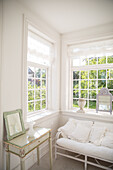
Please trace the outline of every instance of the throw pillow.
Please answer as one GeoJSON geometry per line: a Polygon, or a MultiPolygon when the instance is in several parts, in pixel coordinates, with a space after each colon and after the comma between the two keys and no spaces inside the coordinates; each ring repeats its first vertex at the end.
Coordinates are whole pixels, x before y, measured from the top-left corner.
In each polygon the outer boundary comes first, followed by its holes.
{"type": "Polygon", "coordinates": [[[90,142],[96,145],[100,145],[102,140],[103,135],[104,136],[106,129],[107,128],[96,127],[92,127],[91,134],[90,132],[89,142],[90,142]]]}
{"type": "Polygon", "coordinates": [[[113,132],[108,132],[108,131],[104,134],[106,135],[102,138],[102,142],[101,145],[104,146],[108,147],[113,149],[113,132]]]}
{"type": "Polygon", "coordinates": [[[58,129],[58,132],[59,130],[64,138],[68,138],[68,134],[69,136],[76,127],[76,125],[73,120],[74,119],[69,119],[69,121],[63,126],[58,129]]]}
{"type": "Polygon", "coordinates": [[[78,123],[76,128],[74,130],[68,137],[73,140],[75,140],[81,142],[88,142],[89,135],[91,130],[92,129],[82,124],[78,123]]]}

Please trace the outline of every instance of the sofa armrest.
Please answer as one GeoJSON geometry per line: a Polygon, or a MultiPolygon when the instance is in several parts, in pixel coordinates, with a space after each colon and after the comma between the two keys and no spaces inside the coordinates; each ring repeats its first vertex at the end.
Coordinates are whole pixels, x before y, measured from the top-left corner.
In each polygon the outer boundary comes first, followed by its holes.
{"type": "Polygon", "coordinates": [[[56,140],[63,137],[61,131],[58,131],[56,134],[56,140]]]}

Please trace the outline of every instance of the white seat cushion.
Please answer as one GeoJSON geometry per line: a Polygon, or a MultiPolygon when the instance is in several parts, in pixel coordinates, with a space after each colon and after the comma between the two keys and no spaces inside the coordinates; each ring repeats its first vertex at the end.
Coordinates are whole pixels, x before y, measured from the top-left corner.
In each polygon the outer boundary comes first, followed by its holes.
{"type": "Polygon", "coordinates": [[[56,143],[60,146],[71,150],[85,155],[95,157],[101,158],[106,160],[113,161],[113,149],[111,149],[107,147],[101,146],[97,146],[91,143],[82,143],[72,140],[64,138],[61,138],[57,140],[56,143]]]}

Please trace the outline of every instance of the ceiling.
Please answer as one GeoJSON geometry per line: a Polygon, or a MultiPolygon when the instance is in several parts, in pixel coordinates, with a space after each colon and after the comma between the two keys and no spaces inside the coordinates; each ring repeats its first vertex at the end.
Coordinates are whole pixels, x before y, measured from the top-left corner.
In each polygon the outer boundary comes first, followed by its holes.
{"type": "Polygon", "coordinates": [[[105,24],[112,23],[113,21],[113,0],[17,0],[21,2],[21,4],[25,6],[30,10],[41,18],[47,23],[60,33],[62,34],[64,33],[81,30],[81,29],[85,29],[105,24]]]}

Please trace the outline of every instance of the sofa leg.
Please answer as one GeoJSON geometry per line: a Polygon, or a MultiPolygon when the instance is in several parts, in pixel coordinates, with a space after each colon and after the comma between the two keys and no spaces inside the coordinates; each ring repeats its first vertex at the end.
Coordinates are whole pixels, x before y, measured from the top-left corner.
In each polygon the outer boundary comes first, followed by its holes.
{"type": "Polygon", "coordinates": [[[87,170],[87,156],[85,154],[85,170],[87,170]]]}
{"type": "Polygon", "coordinates": [[[56,154],[57,150],[56,145],[55,147],[55,159],[57,159],[57,152],[56,154]]]}

